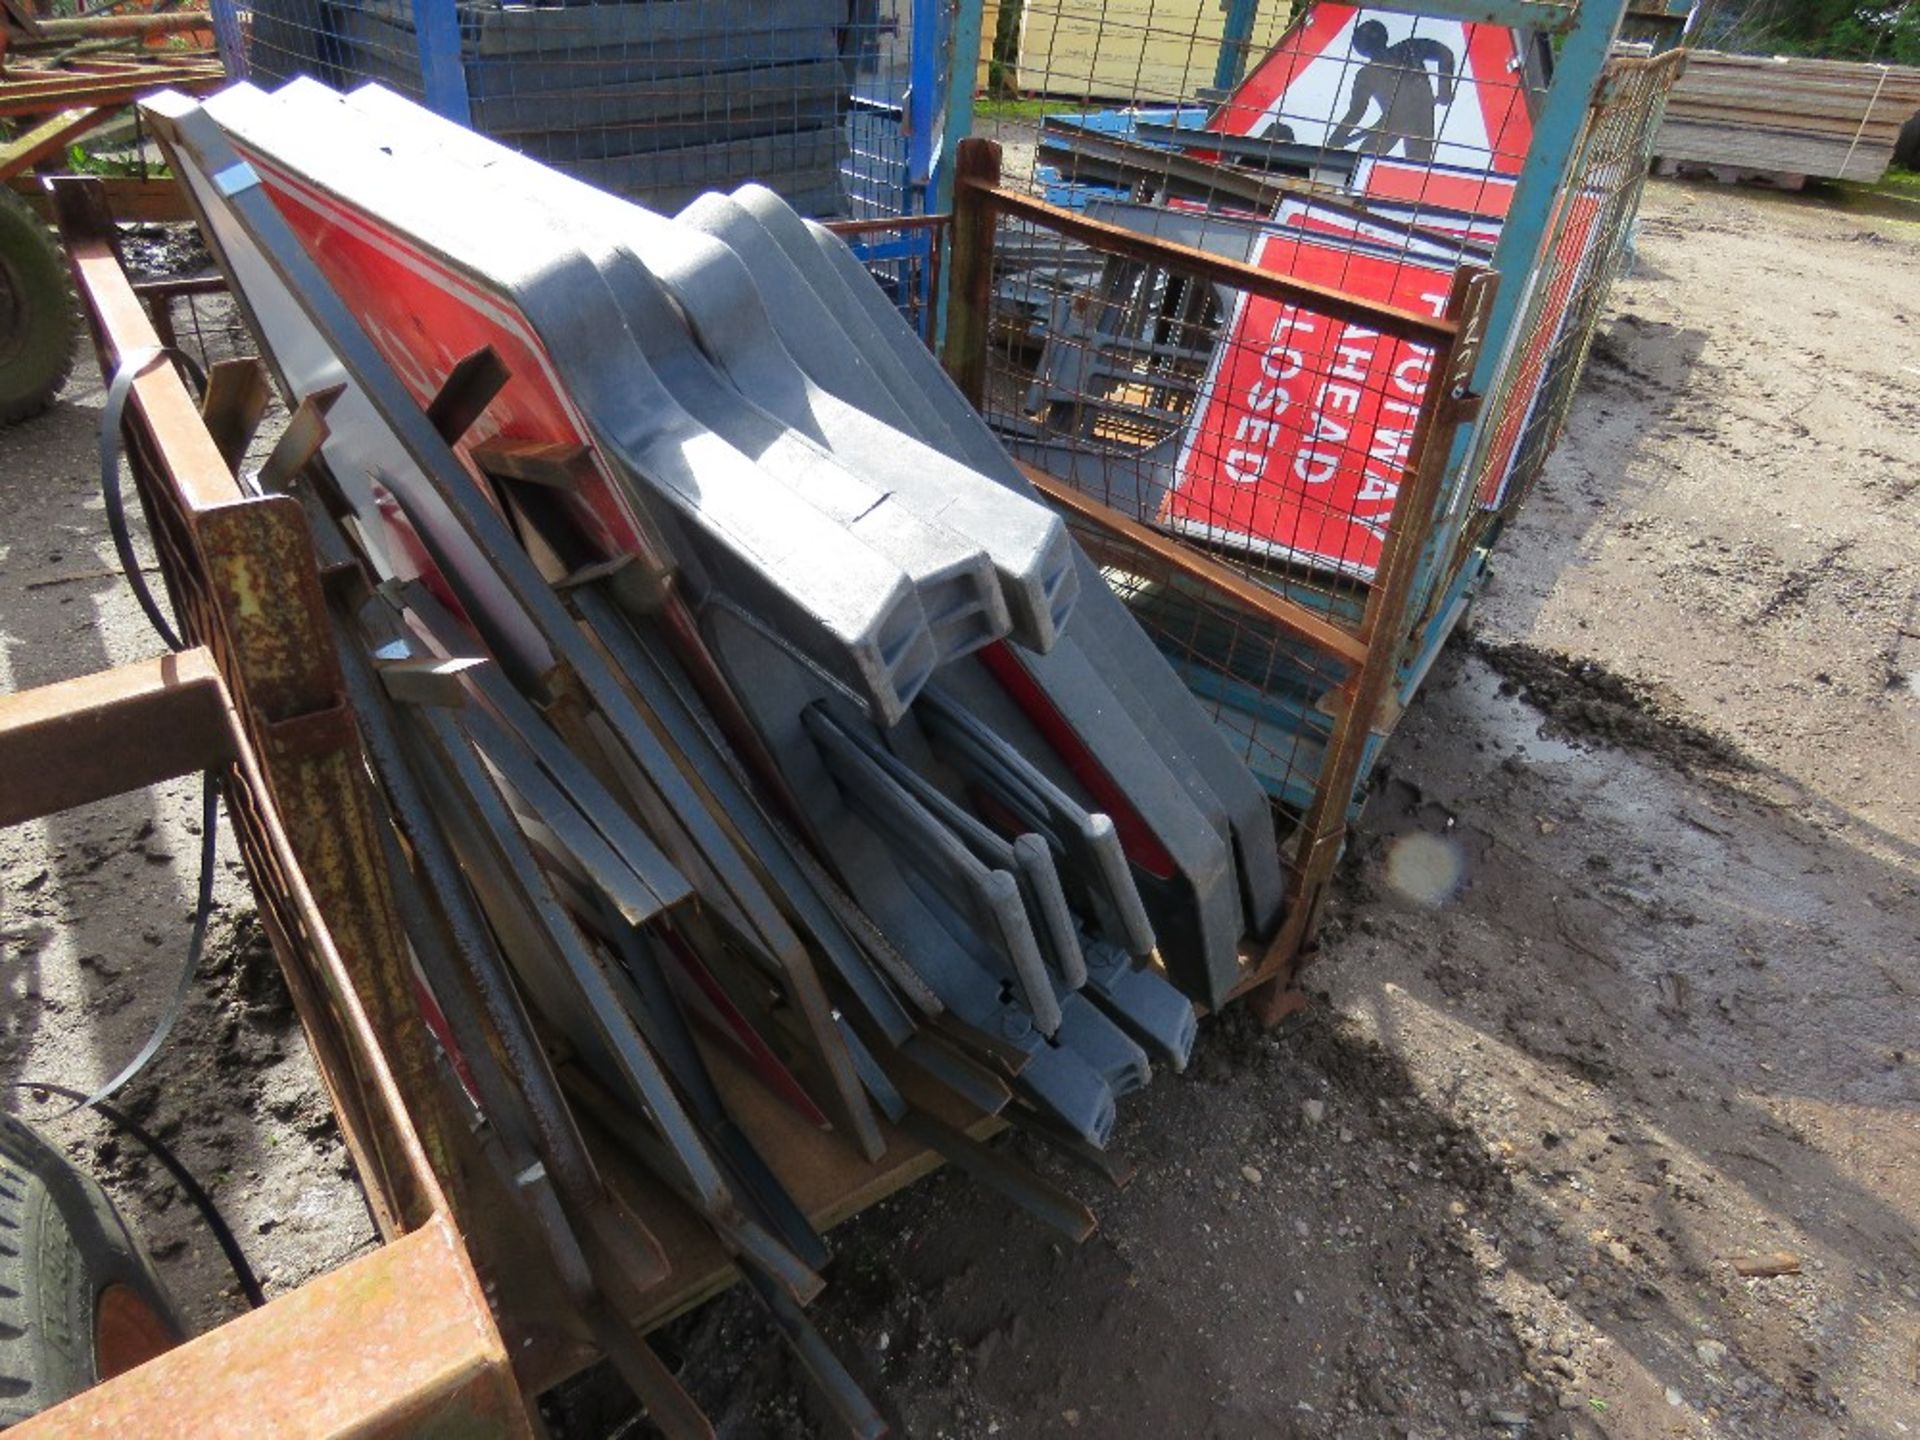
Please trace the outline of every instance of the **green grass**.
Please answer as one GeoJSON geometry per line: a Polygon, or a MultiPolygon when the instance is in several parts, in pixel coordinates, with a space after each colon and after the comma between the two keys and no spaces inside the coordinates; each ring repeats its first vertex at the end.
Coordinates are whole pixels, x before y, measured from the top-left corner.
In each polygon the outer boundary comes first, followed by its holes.
{"type": "Polygon", "coordinates": [[[1819,192],[1827,201],[1855,213],[1898,225],[1904,232],[1920,226],[1920,173],[1893,168],[1877,183],[1871,186],[1855,182],[1837,181],[1823,182],[1819,192]]]}
{"type": "Polygon", "coordinates": [[[993,99],[981,98],[976,100],[974,109],[976,118],[998,120],[1038,119],[1050,114],[1083,113],[1099,108],[1084,102],[1056,99],[993,99]]]}
{"type": "Polygon", "coordinates": [[[1895,167],[1890,169],[1874,189],[1878,192],[1903,198],[1920,200],[1920,173],[1895,167]]]}

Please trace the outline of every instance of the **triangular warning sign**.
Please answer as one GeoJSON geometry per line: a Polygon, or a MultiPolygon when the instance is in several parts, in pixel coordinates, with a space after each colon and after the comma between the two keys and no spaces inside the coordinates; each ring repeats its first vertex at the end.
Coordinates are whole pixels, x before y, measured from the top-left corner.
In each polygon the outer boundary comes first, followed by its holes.
{"type": "Polygon", "coordinates": [[[1208,123],[1215,132],[1503,173],[1518,173],[1533,135],[1519,35],[1508,27],[1437,19],[1339,4],[1314,4],[1240,84],[1208,123]]]}

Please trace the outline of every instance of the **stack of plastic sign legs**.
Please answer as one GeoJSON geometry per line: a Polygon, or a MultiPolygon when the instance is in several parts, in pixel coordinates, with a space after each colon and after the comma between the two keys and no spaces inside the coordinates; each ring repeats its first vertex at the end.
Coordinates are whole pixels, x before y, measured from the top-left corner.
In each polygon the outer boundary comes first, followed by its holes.
{"type": "Polygon", "coordinates": [[[785,1101],[796,1125],[830,1127],[874,1160],[897,1132],[934,1147],[1070,1234],[1091,1224],[1072,1198],[933,1119],[910,1098],[941,1090],[1085,1153],[1107,1144],[1119,1097],[1188,1059],[1196,1000],[1218,1006],[1237,975],[1240,945],[1277,923],[1283,881],[1266,802],[1252,777],[845,246],[754,186],[664,218],[584,187],[375,87],[345,97],[301,80],[271,95],[242,84],[203,104],[167,93],[144,106],[294,414],[258,485],[299,496],[316,527],[355,707],[388,806],[395,894],[458,1075],[584,1316],[664,1426],[697,1435],[705,1424],[619,1316],[662,1260],[607,1201],[573,1118],[586,1106],[709,1223],[851,1430],[878,1434],[880,1420],[803,1319],[826,1253],[776,1169],[744,1136],[711,1072],[720,1051],[785,1101]]]}

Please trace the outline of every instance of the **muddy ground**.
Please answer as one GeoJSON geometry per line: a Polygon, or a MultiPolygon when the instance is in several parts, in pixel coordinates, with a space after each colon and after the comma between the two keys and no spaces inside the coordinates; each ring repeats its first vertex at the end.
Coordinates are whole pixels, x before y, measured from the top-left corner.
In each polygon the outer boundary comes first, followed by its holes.
{"type": "MultiPolygon", "coordinates": [[[[953,1175],[939,1175],[843,1228],[820,1321],[916,1436],[1799,1437],[1920,1435],[1920,298],[1920,216],[1844,200],[1656,183],[1647,191],[1635,273],[1621,284],[1566,438],[1465,634],[1445,656],[1390,747],[1307,984],[1314,1003],[1270,1034],[1233,1015],[1207,1024],[1195,1066],[1124,1107],[1118,1146],[1138,1173],[1123,1190],[1032,1156],[1100,1211],[1100,1234],[1074,1248],[953,1175]]],[[[191,788],[0,836],[6,1012],[0,1071],[86,1083],[131,1050],[178,949],[192,881],[191,788]]],[[[294,1284],[365,1243],[367,1226],[256,948],[231,931],[245,896],[223,861],[223,929],[200,994],[168,1053],[130,1101],[216,1180],[271,1288],[294,1284]]],[[[89,459],[98,387],[81,386],[48,418],[0,436],[0,683],[11,688],[88,670],[153,648],[109,567],[89,459]]],[[[815,1434],[814,1402],[746,1304],[725,1298],[675,1326],[663,1341],[730,1438],[815,1434]]],[[[165,1272],[203,1321],[230,1305],[212,1249],[151,1172],[88,1119],[62,1123],[157,1243],[165,1272]]],[[[618,1398],[587,1389],[568,1402],[569,1434],[637,1434],[618,1398]]]]}

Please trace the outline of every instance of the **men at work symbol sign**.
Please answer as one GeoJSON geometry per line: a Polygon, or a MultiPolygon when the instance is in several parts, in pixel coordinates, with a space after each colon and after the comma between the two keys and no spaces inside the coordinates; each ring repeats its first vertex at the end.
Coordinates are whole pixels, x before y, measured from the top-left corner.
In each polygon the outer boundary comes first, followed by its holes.
{"type": "Polygon", "coordinates": [[[1511,174],[1519,172],[1531,139],[1531,124],[1517,35],[1505,26],[1450,21],[1336,4],[1315,4],[1247,76],[1208,125],[1215,132],[1511,174]]]}

